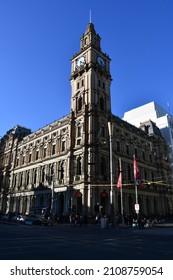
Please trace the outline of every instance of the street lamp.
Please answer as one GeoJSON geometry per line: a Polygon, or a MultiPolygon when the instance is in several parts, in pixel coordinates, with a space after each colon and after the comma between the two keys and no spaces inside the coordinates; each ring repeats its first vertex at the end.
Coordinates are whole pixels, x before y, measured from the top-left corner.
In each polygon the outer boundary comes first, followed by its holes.
{"type": "Polygon", "coordinates": [[[112,133],[113,135],[112,128],[112,123],[110,122],[108,122],[108,128],[109,136],[110,152],[110,181],[111,185],[110,194],[110,215],[112,227],[114,224],[114,214],[113,199],[113,176],[112,169],[113,171],[112,164],[112,133]]]}

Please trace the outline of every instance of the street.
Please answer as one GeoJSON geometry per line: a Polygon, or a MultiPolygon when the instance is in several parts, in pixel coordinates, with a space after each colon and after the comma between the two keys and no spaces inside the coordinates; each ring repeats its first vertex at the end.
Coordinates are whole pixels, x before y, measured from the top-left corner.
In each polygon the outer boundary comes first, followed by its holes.
{"type": "Polygon", "coordinates": [[[28,260],[87,260],[137,260],[173,260],[173,228],[158,228],[142,229],[120,228],[101,229],[98,225],[89,225],[86,227],[73,227],[67,224],[60,224],[52,227],[38,226],[33,226],[4,224],[0,223],[0,260],[15,260],[19,259],[28,260]]]}

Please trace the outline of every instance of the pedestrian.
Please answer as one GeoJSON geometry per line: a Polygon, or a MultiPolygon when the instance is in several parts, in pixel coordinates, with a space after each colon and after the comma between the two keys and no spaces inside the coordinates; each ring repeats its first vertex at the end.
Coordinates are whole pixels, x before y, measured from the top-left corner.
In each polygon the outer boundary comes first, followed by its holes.
{"type": "Polygon", "coordinates": [[[74,227],[78,225],[79,223],[79,215],[76,214],[74,218],[74,227]]]}
{"type": "Polygon", "coordinates": [[[70,213],[69,218],[70,225],[73,225],[73,215],[71,214],[70,213]]]}

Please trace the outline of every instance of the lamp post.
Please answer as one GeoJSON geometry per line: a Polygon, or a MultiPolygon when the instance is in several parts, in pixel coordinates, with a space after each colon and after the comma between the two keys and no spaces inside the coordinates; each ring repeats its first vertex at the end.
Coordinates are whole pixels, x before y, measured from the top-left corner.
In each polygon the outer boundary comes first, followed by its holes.
{"type": "Polygon", "coordinates": [[[123,200],[123,193],[122,178],[122,165],[121,158],[119,158],[119,163],[120,173],[121,183],[120,190],[121,204],[121,215],[122,223],[124,226],[124,215],[123,200]]]}
{"type": "Polygon", "coordinates": [[[110,193],[110,216],[112,227],[114,224],[114,214],[113,199],[113,176],[112,169],[113,171],[112,164],[112,123],[110,122],[108,122],[108,128],[109,136],[110,152],[110,182],[111,186],[110,193]]]}

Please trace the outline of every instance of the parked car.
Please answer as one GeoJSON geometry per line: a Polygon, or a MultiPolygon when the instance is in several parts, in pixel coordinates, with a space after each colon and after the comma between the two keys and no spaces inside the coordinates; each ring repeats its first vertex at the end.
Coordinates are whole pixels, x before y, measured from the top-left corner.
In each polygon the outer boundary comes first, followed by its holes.
{"type": "Polygon", "coordinates": [[[42,221],[39,216],[33,214],[29,214],[25,216],[21,222],[22,223],[28,225],[41,225],[42,223],[42,221]]]}
{"type": "Polygon", "coordinates": [[[11,219],[12,222],[20,222],[18,223],[23,222],[24,218],[21,214],[14,214],[11,219]]]}

